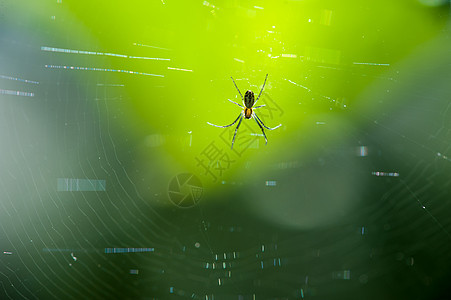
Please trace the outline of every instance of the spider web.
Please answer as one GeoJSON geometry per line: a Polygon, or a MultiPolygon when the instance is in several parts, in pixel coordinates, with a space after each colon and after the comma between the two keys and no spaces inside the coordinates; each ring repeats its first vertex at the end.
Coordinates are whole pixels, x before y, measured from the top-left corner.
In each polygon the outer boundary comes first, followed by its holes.
{"type": "MultiPolygon", "coordinates": [[[[110,59],[114,53],[92,41],[62,43],[57,28],[48,29],[45,23],[60,18],[30,24],[10,16],[0,21],[2,49],[0,55],[0,272],[0,299],[76,299],[99,298],[178,299],[399,299],[407,296],[436,299],[449,292],[451,223],[449,215],[451,124],[449,57],[445,46],[440,53],[431,41],[430,48],[416,52],[402,64],[377,63],[329,64],[316,61],[313,54],[310,63],[287,64],[300,70],[295,77],[269,78],[263,94],[285,90],[287,97],[284,117],[293,109],[300,116],[296,122],[281,123],[288,127],[305,118],[304,127],[289,137],[289,143],[272,156],[264,154],[262,159],[250,158],[239,175],[229,182],[219,180],[214,193],[191,185],[192,198],[205,197],[188,210],[171,205],[166,197],[169,180],[176,175],[159,164],[163,155],[156,150],[164,140],[158,132],[143,132],[140,121],[128,117],[131,98],[127,84],[130,77],[160,79],[155,70],[113,69],[110,59]],[[366,92],[355,96],[342,95],[339,90],[324,88],[344,71],[355,75],[349,81],[358,83],[361,78],[371,78],[375,85],[365,84],[366,92]],[[83,49],[100,53],[94,56],[47,51],[53,45],[59,49],[83,49]],[[308,156],[298,155],[310,142],[316,145],[308,156]],[[313,81],[308,75],[323,69],[321,81],[313,81]],[[333,119],[337,116],[353,121],[342,127],[333,119]],[[142,155],[146,137],[151,149],[145,160],[142,155]],[[309,134],[328,137],[319,142],[306,138],[309,134]],[[269,165],[271,172],[262,172],[256,165],[269,165]],[[344,138],[336,140],[335,124],[344,138]],[[438,59],[426,58],[433,52],[438,59]]],[[[212,10],[219,3],[202,3],[213,25],[217,22],[212,10]]],[[[249,79],[238,83],[258,89],[249,79]]],[[[328,13],[326,8],[320,12],[325,26],[328,13]]],[[[138,45],[155,51],[167,51],[158,47],[138,45]]],[[[161,81],[145,81],[160,89],[161,81]]],[[[449,45],[445,38],[436,40],[438,45],[449,45]]],[[[250,6],[248,15],[262,9],[250,6]]]]}

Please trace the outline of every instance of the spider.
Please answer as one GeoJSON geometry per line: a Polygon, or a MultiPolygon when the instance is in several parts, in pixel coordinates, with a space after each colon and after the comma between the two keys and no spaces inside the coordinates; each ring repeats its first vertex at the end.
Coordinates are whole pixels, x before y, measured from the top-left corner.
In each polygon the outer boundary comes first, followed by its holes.
{"type": "Polygon", "coordinates": [[[236,135],[244,116],[245,119],[249,119],[253,117],[256,122],[261,129],[265,139],[265,145],[267,145],[267,138],[264,129],[272,130],[276,129],[282,125],[282,124],[272,128],[266,126],[263,122],[257,115],[254,110],[258,108],[264,107],[266,105],[255,106],[261,95],[267,79],[268,74],[266,74],[265,80],[260,92],[256,101],[253,92],[249,90],[245,92],[244,99],[234,80],[231,76],[231,78],[237,90],[240,95],[245,106],[243,106],[229,99],[229,101],[241,107],[243,110],[239,115],[234,122],[228,125],[222,126],[217,125],[207,122],[208,124],[216,127],[223,128],[229,127],[235,124],[239,120],[238,124],[235,130],[234,136],[233,137],[231,149],[233,149],[233,147],[236,135]]]}

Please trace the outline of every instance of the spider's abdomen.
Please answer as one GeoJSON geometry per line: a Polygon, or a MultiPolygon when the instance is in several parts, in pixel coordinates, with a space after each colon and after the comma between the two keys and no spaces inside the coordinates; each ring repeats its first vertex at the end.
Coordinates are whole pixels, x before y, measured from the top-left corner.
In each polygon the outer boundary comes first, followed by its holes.
{"type": "Polygon", "coordinates": [[[248,90],[245,94],[244,99],[245,106],[248,108],[252,108],[252,105],[253,107],[255,101],[254,94],[252,91],[248,90]]]}
{"type": "Polygon", "coordinates": [[[250,108],[245,108],[244,111],[244,115],[246,119],[250,119],[252,115],[252,109],[250,108]]]}

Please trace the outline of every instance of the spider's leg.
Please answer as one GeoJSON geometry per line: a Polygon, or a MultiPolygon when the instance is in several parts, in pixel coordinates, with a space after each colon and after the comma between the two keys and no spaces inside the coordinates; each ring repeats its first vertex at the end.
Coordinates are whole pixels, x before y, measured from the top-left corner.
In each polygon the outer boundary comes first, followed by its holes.
{"type": "Polygon", "coordinates": [[[241,105],[229,99],[228,98],[229,101],[239,106],[244,109],[245,108],[241,105]]]}
{"type": "Polygon", "coordinates": [[[261,95],[265,85],[268,75],[267,73],[265,79],[265,80],[260,92],[254,104],[255,105],[259,99],[261,95]]]}
{"type": "MultiPolygon", "coordinates": [[[[260,123],[259,122],[257,118],[254,118],[254,119],[258,125],[261,129],[265,139],[265,145],[267,145],[267,139],[266,135],[264,131],[264,129],[260,123]]],[[[256,116],[255,113],[254,116],[256,116]]]]}
{"type": "Polygon", "coordinates": [[[264,104],[262,105],[251,108],[254,109],[263,107],[267,106],[264,104]]]}
{"type": "Polygon", "coordinates": [[[228,125],[222,126],[216,125],[209,122],[206,123],[208,124],[216,127],[223,128],[229,127],[235,124],[242,115],[241,111],[240,113],[236,120],[232,123],[228,125]]]}
{"type": "Polygon", "coordinates": [[[267,127],[263,122],[257,115],[254,111],[254,115],[259,122],[260,122],[263,127],[269,130],[273,130],[278,128],[283,124],[280,124],[275,127],[271,128],[272,127],[267,127]]]}
{"type": "Polygon", "coordinates": [[[234,84],[242,99],[244,102],[244,99],[242,95],[235,82],[233,78],[231,77],[232,80],[234,84]]]}
{"type": "Polygon", "coordinates": [[[233,147],[235,139],[238,129],[239,128],[243,118],[243,116],[244,115],[240,114],[241,117],[239,122],[235,130],[234,136],[233,137],[231,149],[233,149],[233,147]]]}

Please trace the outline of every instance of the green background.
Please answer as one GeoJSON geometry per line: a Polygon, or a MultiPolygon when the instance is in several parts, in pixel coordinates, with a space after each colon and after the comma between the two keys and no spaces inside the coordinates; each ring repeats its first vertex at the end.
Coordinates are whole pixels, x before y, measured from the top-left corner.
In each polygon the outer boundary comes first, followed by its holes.
{"type": "Polygon", "coordinates": [[[0,250],[4,251],[0,261],[0,298],[245,299],[445,299],[448,292],[450,258],[450,111],[449,1],[230,1],[24,1],[0,1],[0,190],[0,250]],[[274,131],[266,130],[267,146],[255,121],[243,119],[233,151],[230,147],[235,126],[222,130],[207,124],[229,125],[241,111],[227,99],[242,103],[230,77],[234,78],[243,95],[247,89],[258,94],[267,73],[268,77],[257,112],[267,126],[283,125],[274,131]],[[113,254],[105,253],[104,248],[153,248],[152,252],[113,254]],[[189,178],[182,174],[195,175],[194,187],[172,180],[189,178]],[[64,182],[78,183],[79,190],[64,187],[64,182]],[[12,95],[14,91],[33,93],[32,97],[12,95]]]}

